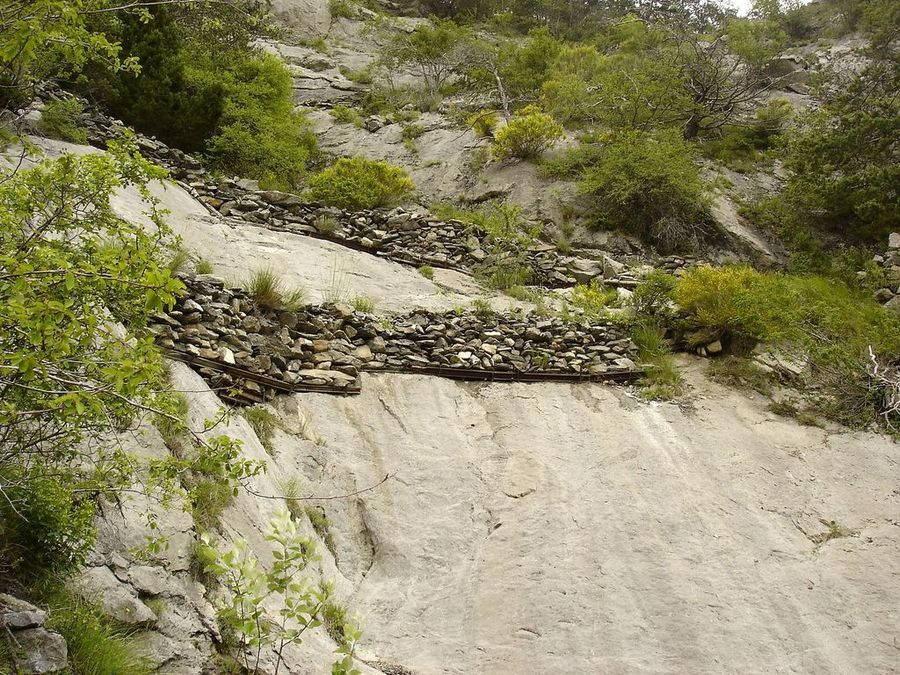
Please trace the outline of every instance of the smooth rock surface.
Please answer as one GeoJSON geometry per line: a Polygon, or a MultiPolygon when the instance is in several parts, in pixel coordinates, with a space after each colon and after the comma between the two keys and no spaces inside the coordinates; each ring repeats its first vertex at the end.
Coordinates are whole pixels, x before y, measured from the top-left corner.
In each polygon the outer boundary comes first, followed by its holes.
{"type": "MultiPolygon", "coordinates": [[[[689,381],[704,392],[693,411],[635,401],[620,389],[595,385],[464,384],[414,376],[366,376],[360,397],[295,396],[326,445],[315,450],[317,488],[324,493],[374,484],[387,472],[394,478],[351,503],[327,503],[338,541],[338,567],[357,587],[350,604],[361,612],[365,631],[362,652],[422,673],[695,672],[888,672],[896,666],[900,515],[895,487],[900,450],[890,439],[869,434],[813,430],[769,413],[760,402],[718,386],[692,371],[689,381]],[[838,522],[850,536],[827,540],[829,521],[838,522]]],[[[279,457],[308,451],[285,442],[278,446],[279,457]]]]}

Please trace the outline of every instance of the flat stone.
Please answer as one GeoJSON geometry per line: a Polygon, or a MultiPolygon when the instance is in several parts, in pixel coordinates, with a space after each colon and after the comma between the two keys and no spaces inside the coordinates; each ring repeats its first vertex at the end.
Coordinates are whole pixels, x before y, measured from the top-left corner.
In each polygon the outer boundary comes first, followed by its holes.
{"type": "Polygon", "coordinates": [[[0,593],[0,626],[4,625],[12,629],[21,629],[42,626],[47,618],[46,612],[28,602],[4,593],[0,593]]]}

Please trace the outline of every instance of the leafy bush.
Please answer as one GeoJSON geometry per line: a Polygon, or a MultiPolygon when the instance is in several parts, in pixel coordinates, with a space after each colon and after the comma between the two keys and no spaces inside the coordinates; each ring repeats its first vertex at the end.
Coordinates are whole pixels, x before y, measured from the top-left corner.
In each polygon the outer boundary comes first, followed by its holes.
{"type": "Polygon", "coordinates": [[[205,152],[214,169],[263,181],[268,186],[285,189],[297,185],[312,154],[316,151],[315,140],[302,115],[294,112],[292,78],[287,68],[278,58],[255,47],[251,38],[261,30],[251,12],[236,11],[216,4],[181,6],[177,3],[150,8],[147,14],[122,12],[106,27],[108,32],[122,42],[122,52],[142,64],[139,74],[90,67],[81,79],[82,87],[89,96],[103,101],[113,112],[140,131],[156,136],[170,145],[192,152],[205,152]]]}
{"type": "Polygon", "coordinates": [[[144,226],[123,221],[113,210],[109,199],[119,189],[130,185],[146,196],[146,183],[164,173],[138,156],[134,145],[111,142],[108,154],[67,155],[16,173],[0,185],[0,376],[4,393],[0,398],[0,492],[0,526],[9,545],[3,555],[18,560],[25,553],[28,562],[61,573],[78,567],[92,539],[93,498],[131,484],[134,464],[114,446],[85,442],[133,427],[140,406],[152,405],[162,389],[163,363],[143,331],[150,314],[172,304],[182,285],[163,264],[171,253],[171,233],[152,203],[145,203],[150,224],[144,226]],[[110,317],[123,325],[125,337],[109,330],[110,317]]]}
{"type": "Polygon", "coordinates": [[[393,72],[405,68],[411,70],[426,84],[426,88],[432,95],[436,95],[451,76],[454,70],[463,62],[464,56],[461,46],[466,30],[450,19],[433,19],[428,23],[417,26],[411,33],[402,32],[398,35],[393,29],[385,36],[383,49],[378,62],[388,70],[393,72]]]}
{"type": "Polygon", "coordinates": [[[577,284],[572,291],[571,301],[574,306],[583,310],[588,317],[600,317],[605,311],[617,298],[616,289],[604,286],[599,280],[595,279],[589,284],[577,284]]]}
{"type": "Polygon", "coordinates": [[[49,571],[57,575],[64,576],[80,567],[94,542],[94,503],[85,495],[79,495],[72,484],[62,483],[51,477],[31,478],[19,471],[8,470],[0,474],[0,483],[6,496],[0,502],[0,568],[6,568],[25,576],[38,576],[49,571]]]}
{"type": "Polygon", "coordinates": [[[358,210],[392,206],[401,203],[410,196],[414,189],[413,182],[405,170],[381,161],[370,160],[360,157],[340,158],[335,164],[312,176],[309,181],[309,198],[333,206],[349,210],[358,210]]]}
{"type": "Polygon", "coordinates": [[[900,122],[900,105],[895,94],[900,83],[900,71],[889,64],[874,64],[852,81],[833,83],[841,89],[827,104],[801,118],[801,129],[787,137],[785,165],[792,171],[784,193],[792,223],[807,224],[815,229],[828,231],[856,241],[881,243],[889,233],[900,228],[900,164],[896,160],[896,140],[900,122]]]}
{"type": "Polygon", "coordinates": [[[49,102],[42,111],[36,130],[40,135],[73,143],[83,144],[87,142],[86,130],[78,125],[78,118],[83,112],[83,107],[77,99],[71,98],[49,102]]]}
{"type": "Polygon", "coordinates": [[[278,58],[269,54],[255,54],[249,57],[237,60],[224,69],[214,60],[205,64],[198,60],[193,67],[193,79],[205,85],[223,87],[222,111],[215,132],[206,143],[206,151],[214,167],[242,176],[259,179],[262,184],[275,188],[295,188],[305,175],[307,162],[316,151],[315,137],[303,116],[293,110],[291,74],[278,58]],[[203,64],[209,70],[200,70],[203,64]]]}
{"type": "Polygon", "coordinates": [[[474,114],[467,119],[467,123],[471,126],[474,132],[477,137],[492,137],[495,129],[499,122],[499,118],[496,112],[491,110],[483,110],[474,114]]]}
{"type": "Polygon", "coordinates": [[[754,163],[760,158],[760,152],[771,149],[779,135],[783,132],[794,113],[792,105],[785,99],[776,99],[757,109],[751,123],[744,125],[728,125],[717,131],[717,137],[706,141],[703,145],[704,153],[723,162],[735,170],[746,170],[752,168],[754,163]]]}
{"type": "Polygon", "coordinates": [[[425,278],[431,280],[434,276],[434,270],[431,266],[427,265],[423,265],[418,268],[418,272],[425,278]]]}
{"type": "Polygon", "coordinates": [[[654,270],[644,278],[634,291],[630,301],[636,313],[640,316],[652,318],[660,322],[664,322],[672,316],[673,306],[671,294],[675,286],[675,277],[658,270],[654,270]]]}
{"type": "Polygon", "coordinates": [[[563,128],[550,116],[542,112],[536,106],[527,106],[514,114],[507,124],[496,133],[492,149],[494,156],[501,160],[513,157],[523,159],[534,159],[550,148],[560,139],[564,136],[563,128]]]}
{"type": "Polygon", "coordinates": [[[600,137],[592,153],[594,160],[580,168],[579,192],[589,197],[596,225],[605,228],[620,227],[645,237],[665,250],[695,248],[709,236],[712,231],[708,203],[690,145],[674,130],[653,133],[626,131],[600,137]]]}

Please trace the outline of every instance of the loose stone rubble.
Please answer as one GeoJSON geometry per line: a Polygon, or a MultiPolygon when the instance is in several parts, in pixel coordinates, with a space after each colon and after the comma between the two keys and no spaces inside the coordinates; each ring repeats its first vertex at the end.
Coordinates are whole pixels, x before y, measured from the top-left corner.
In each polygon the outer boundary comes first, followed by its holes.
{"type": "Polygon", "coordinates": [[[620,327],[610,323],[581,324],[529,314],[477,316],[473,313],[437,313],[421,311],[383,321],[339,303],[288,310],[264,310],[242,289],[226,288],[223,281],[209,274],[184,278],[188,291],[170,312],[158,314],[152,327],[158,344],[176,357],[193,363],[208,382],[234,403],[253,403],[271,398],[277,391],[320,390],[336,393],[359,392],[361,371],[421,372],[461,377],[465,370],[474,378],[536,379],[541,376],[601,379],[610,378],[623,379],[641,374],[634,362],[636,347],[620,327]]]}
{"type": "MultiPolygon", "coordinates": [[[[893,233],[889,235],[888,249],[884,254],[875,256],[874,262],[883,269],[886,285],[876,289],[875,296],[877,301],[895,312],[900,313],[900,233],[893,233]]],[[[863,270],[860,274],[863,279],[868,274],[863,270]]]]}

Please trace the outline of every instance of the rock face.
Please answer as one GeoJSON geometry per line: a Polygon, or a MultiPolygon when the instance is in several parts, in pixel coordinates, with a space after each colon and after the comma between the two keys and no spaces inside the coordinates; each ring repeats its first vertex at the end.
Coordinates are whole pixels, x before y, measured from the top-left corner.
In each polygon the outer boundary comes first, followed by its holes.
{"type": "Polygon", "coordinates": [[[354,501],[325,504],[337,545],[339,571],[354,584],[352,607],[361,613],[366,632],[361,654],[423,673],[716,672],[724,666],[735,671],[890,672],[896,657],[891,641],[900,594],[895,579],[900,569],[897,501],[890,493],[900,451],[890,439],[870,434],[814,431],[769,413],[762,403],[706,381],[693,365],[688,367],[688,383],[705,393],[688,413],[673,405],[646,405],[628,397],[622,389],[600,385],[463,383],[411,375],[364,376],[361,395],[342,399],[306,394],[293,396],[326,444],[312,449],[287,438],[276,445],[280,458],[312,452],[307,474],[324,494],[371,485],[387,472],[397,477],[354,501]]]}
{"type": "MultiPolygon", "coordinates": [[[[66,642],[60,634],[43,627],[47,617],[46,612],[25,601],[4,593],[0,593],[0,642],[6,642],[13,662],[10,666],[23,675],[35,675],[63,672],[68,666],[66,642]]],[[[7,665],[0,659],[0,671],[7,665]]]]}

